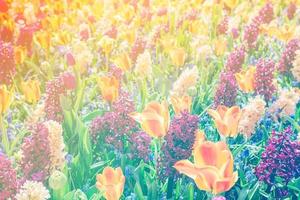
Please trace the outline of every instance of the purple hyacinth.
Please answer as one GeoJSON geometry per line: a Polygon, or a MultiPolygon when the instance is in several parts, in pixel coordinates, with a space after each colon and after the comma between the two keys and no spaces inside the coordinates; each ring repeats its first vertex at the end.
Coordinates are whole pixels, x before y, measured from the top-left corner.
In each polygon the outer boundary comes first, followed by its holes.
{"type": "Polygon", "coordinates": [[[161,157],[159,160],[160,171],[163,175],[162,177],[170,176],[174,175],[175,171],[173,165],[178,161],[183,159],[187,159],[191,156],[192,152],[193,145],[195,140],[195,134],[198,128],[199,119],[197,115],[193,115],[184,110],[179,116],[175,116],[171,122],[169,130],[165,138],[165,142],[162,147],[162,152],[161,157]]]}
{"type": "Polygon", "coordinates": [[[265,100],[268,101],[270,100],[272,96],[276,89],[273,83],[273,77],[274,79],[273,71],[274,73],[275,66],[274,62],[271,60],[266,60],[260,59],[256,65],[255,82],[255,93],[260,95],[264,96],[265,100]]]}
{"type": "Polygon", "coordinates": [[[16,194],[18,187],[18,185],[17,174],[15,170],[12,166],[11,162],[5,154],[0,153],[0,196],[0,200],[13,199],[15,199],[14,196],[16,194]]]}
{"type": "Polygon", "coordinates": [[[268,188],[275,187],[275,191],[277,195],[281,195],[286,196],[288,192],[286,185],[288,183],[291,179],[300,177],[300,170],[299,166],[300,160],[300,141],[292,141],[291,137],[293,134],[291,127],[287,127],[284,131],[280,132],[273,131],[271,136],[265,149],[261,156],[261,160],[258,166],[256,167],[255,172],[256,175],[259,180],[264,182],[270,187],[268,188]],[[282,181],[285,186],[282,188],[276,188],[277,182],[275,177],[280,177],[282,181]]]}
{"type": "Polygon", "coordinates": [[[95,118],[92,122],[90,127],[91,133],[95,143],[102,141],[104,139],[106,143],[110,144],[119,151],[123,151],[123,142],[124,137],[126,137],[131,133],[137,130],[137,126],[134,120],[127,115],[135,110],[134,102],[130,98],[128,93],[121,91],[119,99],[112,104],[112,111],[106,113],[102,116],[95,118]]]}
{"type": "Polygon", "coordinates": [[[290,40],[286,46],[286,47],[283,53],[282,54],[281,58],[278,65],[278,68],[280,72],[288,72],[293,66],[292,61],[293,63],[296,53],[297,50],[300,49],[300,40],[298,39],[293,39],[291,40],[290,40]]]}
{"type": "Polygon", "coordinates": [[[131,148],[131,152],[133,153],[134,158],[143,159],[146,163],[149,159],[149,156],[151,152],[150,145],[152,139],[151,138],[148,134],[142,131],[138,132],[137,132],[130,135],[131,148]]]}
{"type": "Polygon", "coordinates": [[[237,84],[234,76],[232,72],[222,72],[220,76],[219,83],[215,94],[214,101],[214,106],[216,107],[219,105],[224,105],[230,107],[234,105],[235,105],[236,101],[237,91],[237,84]]]}
{"type": "Polygon", "coordinates": [[[257,39],[259,35],[259,23],[256,22],[258,21],[253,21],[253,22],[245,27],[244,37],[244,41],[246,42],[249,49],[251,49],[255,48],[257,39]]]}
{"type": "Polygon", "coordinates": [[[242,47],[237,48],[229,54],[228,59],[227,57],[226,66],[225,64],[226,71],[232,71],[230,72],[235,73],[240,72],[240,71],[245,59],[245,49],[242,45],[242,47]]]}
{"type": "Polygon", "coordinates": [[[259,12],[258,16],[261,22],[261,23],[266,24],[270,23],[272,21],[274,17],[273,6],[271,2],[267,2],[264,7],[263,6],[259,12]]]}
{"type": "Polygon", "coordinates": [[[47,127],[41,123],[37,123],[32,129],[32,135],[25,138],[21,148],[22,152],[21,168],[23,171],[24,178],[27,180],[42,181],[46,179],[49,174],[50,158],[50,148],[48,138],[49,133],[47,127]]]}

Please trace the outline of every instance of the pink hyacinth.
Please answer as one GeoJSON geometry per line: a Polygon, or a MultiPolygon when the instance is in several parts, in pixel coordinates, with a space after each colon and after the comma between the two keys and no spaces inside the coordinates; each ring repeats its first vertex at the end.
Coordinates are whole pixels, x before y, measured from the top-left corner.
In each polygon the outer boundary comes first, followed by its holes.
{"type": "Polygon", "coordinates": [[[286,46],[286,47],[283,53],[282,54],[281,58],[278,65],[278,70],[281,72],[288,72],[293,66],[292,62],[294,61],[296,53],[297,50],[300,49],[300,40],[298,39],[293,39],[291,40],[290,40],[286,46]]]}
{"type": "Polygon", "coordinates": [[[255,93],[263,96],[267,102],[268,101],[272,98],[272,96],[276,89],[273,83],[273,79],[274,77],[273,73],[275,68],[275,65],[273,61],[271,60],[266,60],[260,59],[257,64],[256,66],[255,81],[255,93]]]}
{"type": "Polygon", "coordinates": [[[147,44],[145,40],[141,37],[139,36],[135,41],[131,50],[131,59],[135,62],[139,54],[143,53],[145,51],[146,45],[147,44]]]}
{"type": "Polygon", "coordinates": [[[16,71],[15,64],[14,55],[14,51],[13,47],[11,43],[4,43],[4,42],[0,40],[0,84],[10,84],[12,83],[12,79],[16,71]]]}
{"type": "Polygon", "coordinates": [[[21,148],[22,152],[21,168],[23,172],[24,178],[27,180],[42,181],[46,180],[47,176],[49,175],[50,157],[50,148],[48,138],[49,133],[47,128],[43,123],[38,123],[32,127],[32,135],[25,138],[21,148]]]}
{"type": "Polygon", "coordinates": [[[13,169],[11,162],[5,154],[0,153],[0,196],[0,200],[13,199],[14,199],[14,195],[16,194],[18,187],[17,173],[16,173],[15,169],[13,169]]]}
{"type": "Polygon", "coordinates": [[[226,15],[224,18],[220,23],[219,25],[218,23],[217,30],[217,34],[219,35],[226,34],[228,29],[228,18],[226,15]]]}
{"type": "Polygon", "coordinates": [[[291,2],[288,7],[287,10],[287,18],[288,16],[289,20],[292,20],[294,18],[296,10],[297,10],[297,7],[295,3],[293,2],[291,2]]]}

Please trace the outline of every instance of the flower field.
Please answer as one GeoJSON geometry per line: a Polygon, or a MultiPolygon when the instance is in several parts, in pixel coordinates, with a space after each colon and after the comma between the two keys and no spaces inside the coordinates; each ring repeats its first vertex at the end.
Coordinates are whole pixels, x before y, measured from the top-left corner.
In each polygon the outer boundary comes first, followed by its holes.
{"type": "Polygon", "coordinates": [[[70,0],[0,0],[0,200],[178,200],[300,200],[300,0],[70,0]]]}

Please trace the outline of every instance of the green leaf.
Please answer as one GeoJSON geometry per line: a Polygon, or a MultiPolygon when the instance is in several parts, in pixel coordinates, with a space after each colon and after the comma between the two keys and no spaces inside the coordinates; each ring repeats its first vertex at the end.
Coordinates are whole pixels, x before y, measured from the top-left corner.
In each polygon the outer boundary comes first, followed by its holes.
{"type": "Polygon", "coordinates": [[[288,184],[287,186],[292,190],[296,191],[296,192],[300,193],[300,176],[299,178],[291,180],[288,184]]]}
{"type": "Polygon", "coordinates": [[[97,116],[101,116],[103,113],[103,111],[99,110],[95,110],[97,111],[94,111],[90,113],[83,117],[83,122],[86,123],[91,121],[97,117],[97,116]]]}
{"type": "Polygon", "coordinates": [[[141,188],[140,184],[137,182],[134,187],[134,193],[136,194],[138,199],[140,200],[144,200],[145,199],[141,188]]]}
{"type": "Polygon", "coordinates": [[[256,198],[254,198],[256,191],[257,193],[257,191],[259,187],[259,182],[256,182],[256,183],[252,189],[248,192],[248,199],[251,200],[256,198]]]}

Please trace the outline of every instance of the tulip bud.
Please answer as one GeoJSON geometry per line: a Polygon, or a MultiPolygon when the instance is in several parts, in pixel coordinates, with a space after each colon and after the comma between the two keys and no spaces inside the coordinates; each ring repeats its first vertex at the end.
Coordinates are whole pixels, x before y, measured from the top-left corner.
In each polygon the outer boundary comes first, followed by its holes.
{"type": "Polygon", "coordinates": [[[67,90],[72,90],[76,88],[76,80],[75,76],[71,73],[70,72],[66,72],[62,74],[61,77],[62,81],[64,85],[67,90]]]}
{"type": "Polygon", "coordinates": [[[49,184],[50,188],[54,189],[52,190],[57,190],[62,188],[67,182],[67,178],[64,173],[63,173],[60,171],[56,170],[50,175],[49,180],[49,184]]]}

